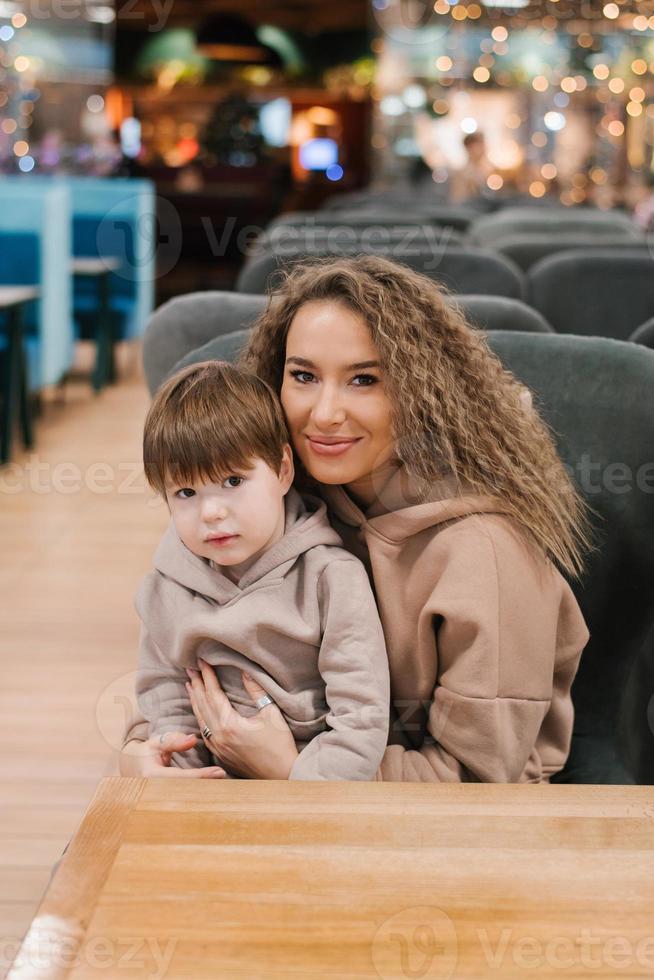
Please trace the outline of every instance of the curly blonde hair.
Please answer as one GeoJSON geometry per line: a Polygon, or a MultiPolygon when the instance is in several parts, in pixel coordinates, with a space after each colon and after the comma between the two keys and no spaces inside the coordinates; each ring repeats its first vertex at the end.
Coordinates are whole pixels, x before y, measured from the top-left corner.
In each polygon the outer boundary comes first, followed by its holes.
{"type": "Polygon", "coordinates": [[[429,499],[430,487],[445,476],[453,476],[461,492],[499,497],[502,510],[564,571],[574,578],[583,570],[583,553],[591,546],[586,506],[565,471],[545,422],[524,402],[525,389],[490,349],[483,333],[471,327],[443,286],[397,262],[375,256],[361,255],[350,257],[306,260],[287,271],[256,323],[239,361],[280,393],[284,374],[286,338],[295,313],[308,301],[336,300],[364,318],[378,352],[385,388],[389,396],[396,453],[417,485],[420,499],[429,499]]]}

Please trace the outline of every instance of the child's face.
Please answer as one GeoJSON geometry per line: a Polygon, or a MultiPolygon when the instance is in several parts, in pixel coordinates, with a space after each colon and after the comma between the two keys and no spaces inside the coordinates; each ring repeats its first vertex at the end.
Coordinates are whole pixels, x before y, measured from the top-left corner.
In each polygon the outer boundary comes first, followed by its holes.
{"type": "Polygon", "coordinates": [[[290,447],[286,445],[279,474],[261,459],[252,460],[251,469],[242,469],[229,475],[222,483],[200,482],[188,486],[170,485],[167,489],[166,497],[178,535],[187,548],[195,554],[234,571],[244,563],[251,564],[283,535],[285,522],[284,497],[291,485],[294,473],[290,447]]]}

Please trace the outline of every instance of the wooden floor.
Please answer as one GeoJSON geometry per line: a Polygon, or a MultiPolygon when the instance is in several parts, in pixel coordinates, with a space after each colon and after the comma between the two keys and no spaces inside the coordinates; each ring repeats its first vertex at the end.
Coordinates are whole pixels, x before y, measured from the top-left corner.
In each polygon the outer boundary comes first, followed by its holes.
{"type": "Polygon", "coordinates": [[[37,443],[31,454],[16,452],[11,465],[0,469],[0,586],[2,598],[0,716],[0,801],[0,973],[3,977],[49,879],[50,871],[75,829],[100,778],[116,772],[115,753],[125,721],[136,658],[138,623],[132,597],[168,518],[165,505],[154,500],[143,479],[140,455],[141,429],[149,398],[137,366],[138,350],[123,348],[119,383],[95,396],[87,383],[68,384],[64,399],[49,400],[36,426],[37,443]]]}

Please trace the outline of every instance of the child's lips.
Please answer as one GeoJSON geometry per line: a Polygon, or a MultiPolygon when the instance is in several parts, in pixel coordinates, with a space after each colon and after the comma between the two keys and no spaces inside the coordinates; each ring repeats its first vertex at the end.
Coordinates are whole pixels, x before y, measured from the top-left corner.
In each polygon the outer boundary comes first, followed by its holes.
{"type": "Polygon", "coordinates": [[[218,546],[227,544],[239,536],[235,534],[229,535],[212,536],[206,539],[207,543],[212,544],[218,546]]]}

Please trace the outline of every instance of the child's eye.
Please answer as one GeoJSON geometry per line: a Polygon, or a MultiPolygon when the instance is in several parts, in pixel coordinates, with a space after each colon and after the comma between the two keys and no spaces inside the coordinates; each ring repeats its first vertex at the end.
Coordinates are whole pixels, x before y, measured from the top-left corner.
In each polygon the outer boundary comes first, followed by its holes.
{"type": "Polygon", "coordinates": [[[191,488],[182,488],[175,492],[175,496],[181,499],[189,499],[195,495],[195,491],[191,488]]]}
{"type": "Polygon", "coordinates": [[[226,486],[234,488],[240,486],[244,482],[244,478],[239,476],[234,475],[227,478],[224,482],[223,486],[226,486]],[[237,482],[231,482],[235,480],[237,482]]]}
{"type": "Polygon", "coordinates": [[[302,384],[310,383],[307,379],[313,379],[314,375],[310,372],[303,370],[297,369],[290,372],[293,377],[302,384]]]}

